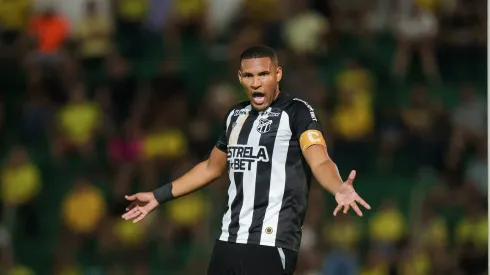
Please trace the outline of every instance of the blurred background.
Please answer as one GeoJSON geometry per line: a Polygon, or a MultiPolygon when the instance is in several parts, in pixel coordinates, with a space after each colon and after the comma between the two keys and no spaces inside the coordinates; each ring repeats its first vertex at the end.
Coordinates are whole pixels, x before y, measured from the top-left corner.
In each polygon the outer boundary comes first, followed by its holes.
{"type": "Polygon", "coordinates": [[[488,235],[487,210],[486,0],[51,0],[0,0],[0,148],[1,166],[0,273],[11,275],[51,274],[69,275],[90,274],[204,274],[226,204],[227,184],[225,177],[200,191],[165,205],[137,226],[120,219],[125,207],[124,195],[137,191],[148,191],[179,176],[208,155],[217,140],[227,108],[246,98],[236,78],[240,52],[253,44],[265,44],[275,48],[285,72],[281,88],[311,103],[322,120],[330,152],[345,178],[351,169],[357,169],[356,189],[373,208],[361,218],[351,214],[333,218],[334,198],[313,182],[298,266],[297,275],[438,275],[488,275],[487,244],[488,235]]]}

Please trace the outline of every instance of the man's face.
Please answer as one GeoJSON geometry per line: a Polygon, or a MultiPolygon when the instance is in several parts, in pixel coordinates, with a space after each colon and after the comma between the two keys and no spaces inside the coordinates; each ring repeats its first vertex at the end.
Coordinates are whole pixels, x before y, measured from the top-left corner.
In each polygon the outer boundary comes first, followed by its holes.
{"type": "Polygon", "coordinates": [[[252,106],[255,110],[262,111],[267,109],[273,101],[277,95],[276,89],[277,91],[278,84],[282,77],[282,68],[277,66],[270,58],[266,57],[262,58],[242,59],[240,70],[238,72],[239,81],[243,86],[247,94],[252,106]]]}

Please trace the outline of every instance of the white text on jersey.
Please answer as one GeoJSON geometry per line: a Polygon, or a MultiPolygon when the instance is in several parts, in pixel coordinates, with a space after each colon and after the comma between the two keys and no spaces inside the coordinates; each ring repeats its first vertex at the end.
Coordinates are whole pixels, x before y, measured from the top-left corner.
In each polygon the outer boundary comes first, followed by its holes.
{"type": "Polygon", "coordinates": [[[227,155],[227,159],[229,163],[229,169],[235,171],[250,171],[253,163],[257,161],[269,162],[269,156],[266,147],[262,146],[255,147],[251,146],[241,145],[234,145],[232,146],[228,146],[227,155]]]}

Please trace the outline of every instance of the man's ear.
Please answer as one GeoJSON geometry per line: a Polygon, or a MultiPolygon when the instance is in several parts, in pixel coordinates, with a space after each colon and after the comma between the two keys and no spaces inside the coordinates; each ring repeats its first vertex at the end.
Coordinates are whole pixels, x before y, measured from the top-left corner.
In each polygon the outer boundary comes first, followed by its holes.
{"type": "Polygon", "coordinates": [[[282,78],[283,72],[282,67],[278,66],[276,72],[276,77],[278,82],[280,82],[282,78]]]}
{"type": "Polygon", "coordinates": [[[242,79],[241,70],[239,69],[237,73],[238,79],[240,83],[241,85],[242,83],[242,79]]]}

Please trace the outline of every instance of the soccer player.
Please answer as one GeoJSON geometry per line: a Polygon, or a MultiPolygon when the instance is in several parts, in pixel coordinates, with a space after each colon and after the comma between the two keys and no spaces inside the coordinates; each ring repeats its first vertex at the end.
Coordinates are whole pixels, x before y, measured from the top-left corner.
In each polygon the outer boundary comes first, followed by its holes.
{"type": "Polygon", "coordinates": [[[370,210],[370,206],[354,191],[353,182],[357,172],[352,171],[344,183],[334,162],[329,157],[320,124],[313,108],[306,102],[280,90],[279,83],[282,77],[282,69],[279,65],[275,50],[265,46],[253,46],[244,51],[240,57],[241,64],[238,73],[238,78],[247,93],[249,100],[238,104],[230,109],[225,119],[222,134],[208,159],[198,164],[183,176],[151,192],[139,193],[125,197],[132,202],[122,217],[138,223],[160,204],[193,192],[212,182],[227,171],[229,176],[228,199],[227,208],[222,218],[221,234],[215,244],[207,273],[212,275],[227,274],[251,274],[256,275],[293,274],[296,266],[301,238],[302,226],[306,213],[310,179],[313,174],[319,183],[334,195],[338,205],[333,213],[334,217],[341,209],[345,214],[351,208],[361,217],[362,213],[357,203],[370,210]]]}

